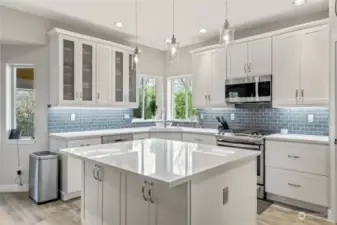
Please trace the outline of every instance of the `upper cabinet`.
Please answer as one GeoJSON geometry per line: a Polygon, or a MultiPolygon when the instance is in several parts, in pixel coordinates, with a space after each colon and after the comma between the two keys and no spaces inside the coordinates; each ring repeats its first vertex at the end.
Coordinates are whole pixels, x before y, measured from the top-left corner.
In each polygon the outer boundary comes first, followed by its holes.
{"type": "Polygon", "coordinates": [[[227,62],[227,76],[231,78],[240,77],[250,76],[269,75],[272,73],[271,64],[272,66],[272,48],[271,37],[265,38],[246,42],[238,43],[234,43],[228,47],[227,62]]]}
{"type": "Polygon", "coordinates": [[[120,45],[74,33],[58,29],[54,29],[50,34],[50,93],[50,104],[58,106],[101,106],[134,107],[138,107],[137,84],[137,68],[132,57],[132,49],[125,46],[120,45]]]}
{"type": "Polygon", "coordinates": [[[295,32],[274,37],[273,42],[273,105],[277,107],[296,106],[327,106],[329,102],[329,33],[328,26],[324,26],[316,27],[295,32]]]}
{"type": "Polygon", "coordinates": [[[210,107],[225,107],[225,90],[226,68],[226,48],[219,48],[209,51],[201,52],[193,54],[193,69],[192,92],[192,101],[193,107],[201,108],[210,107]]]}

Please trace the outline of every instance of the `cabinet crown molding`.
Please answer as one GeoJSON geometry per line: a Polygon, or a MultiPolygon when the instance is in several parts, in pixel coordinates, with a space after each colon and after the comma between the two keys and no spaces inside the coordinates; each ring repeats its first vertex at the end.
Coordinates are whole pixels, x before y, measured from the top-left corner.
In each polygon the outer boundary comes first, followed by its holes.
{"type": "Polygon", "coordinates": [[[123,50],[130,52],[133,52],[135,48],[124,45],[102,39],[74,32],[66,30],[59,28],[53,28],[52,30],[48,32],[48,35],[49,37],[57,35],[63,35],[72,37],[89,41],[93,42],[96,44],[102,44],[111,46],[111,47],[123,50]]]}

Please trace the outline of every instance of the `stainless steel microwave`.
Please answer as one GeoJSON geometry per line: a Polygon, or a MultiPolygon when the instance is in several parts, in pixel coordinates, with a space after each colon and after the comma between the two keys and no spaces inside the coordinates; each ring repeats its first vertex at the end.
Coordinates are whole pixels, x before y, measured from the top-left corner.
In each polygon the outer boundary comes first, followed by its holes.
{"type": "Polygon", "coordinates": [[[268,102],[272,102],[272,75],[265,75],[261,76],[251,76],[239,78],[234,78],[226,79],[225,84],[225,99],[226,103],[238,104],[243,103],[251,103],[268,102]]]}

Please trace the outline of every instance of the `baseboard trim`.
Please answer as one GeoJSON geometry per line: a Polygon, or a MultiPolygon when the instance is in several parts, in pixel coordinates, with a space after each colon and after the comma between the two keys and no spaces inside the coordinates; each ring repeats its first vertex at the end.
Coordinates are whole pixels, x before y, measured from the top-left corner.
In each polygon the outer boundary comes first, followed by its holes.
{"type": "Polygon", "coordinates": [[[61,200],[63,201],[67,201],[75,198],[81,197],[81,191],[78,191],[70,193],[66,193],[60,190],[59,192],[61,200]]]}
{"type": "Polygon", "coordinates": [[[279,196],[274,194],[268,193],[266,193],[266,197],[268,201],[269,200],[277,202],[290,206],[290,207],[293,206],[300,209],[303,209],[318,213],[319,216],[326,218],[328,218],[328,208],[326,207],[313,204],[297,200],[288,198],[283,196],[279,196]]]}
{"type": "Polygon", "coordinates": [[[0,185],[0,192],[28,192],[29,188],[28,184],[24,184],[23,186],[19,186],[14,184],[12,185],[0,185]]]}

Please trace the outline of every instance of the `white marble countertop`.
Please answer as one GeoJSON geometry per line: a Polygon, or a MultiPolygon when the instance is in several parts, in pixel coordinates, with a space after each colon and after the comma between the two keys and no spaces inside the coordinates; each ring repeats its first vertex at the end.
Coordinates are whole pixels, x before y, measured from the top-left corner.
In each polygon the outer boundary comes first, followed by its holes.
{"type": "Polygon", "coordinates": [[[328,145],[329,143],[329,137],[327,136],[306,135],[289,134],[275,134],[271,135],[265,136],[266,140],[270,140],[287,141],[294,142],[307,143],[320,144],[324,144],[328,145]]]}
{"type": "Polygon", "coordinates": [[[79,139],[92,138],[106,136],[124,134],[132,134],[152,132],[172,132],[191,133],[200,134],[213,135],[217,133],[219,131],[216,129],[194,128],[178,127],[170,127],[166,128],[154,127],[140,127],[138,128],[127,128],[113,129],[105,130],[83,131],[76,132],[54,133],[50,133],[49,136],[55,138],[69,140],[79,139]]]}
{"type": "Polygon", "coordinates": [[[191,143],[158,139],[146,139],[142,140],[125,142],[118,143],[74,148],[62,149],[61,153],[82,159],[93,161],[99,165],[110,166],[119,170],[139,175],[157,182],[160,182],[171,187],[177,186],[190,180],[194,177],[212,170],[222,172],[235,163],[243,162],[245,160],[250,160],[261,154],[257,151],[242,150],[233,148],[227,148],[208,145],[195,144],[191,143]]]}

